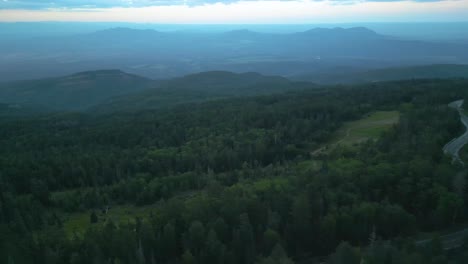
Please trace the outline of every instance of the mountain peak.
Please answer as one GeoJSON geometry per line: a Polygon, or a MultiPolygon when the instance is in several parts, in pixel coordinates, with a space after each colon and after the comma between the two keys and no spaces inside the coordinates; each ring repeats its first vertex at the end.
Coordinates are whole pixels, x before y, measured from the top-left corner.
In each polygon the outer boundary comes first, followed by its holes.
{"type": "Polygon", "coordinates": [[[381,36],[374,31],[364,27],[356,27],[348,28],[337,27],[333,28],[314,28],[298,34],[310,36],[329,37],[341,37],[345,36],[352,37],[350,36],[363,37],[374,37],[381,36]]]}
{"type": "Polygon", "coordinates": [[[356,33],[370,34],[373,35],[379,35],[374,31],[365,27],[351,27],[353,28],[343,29],[346,30],[349,32],[356,33]]]}

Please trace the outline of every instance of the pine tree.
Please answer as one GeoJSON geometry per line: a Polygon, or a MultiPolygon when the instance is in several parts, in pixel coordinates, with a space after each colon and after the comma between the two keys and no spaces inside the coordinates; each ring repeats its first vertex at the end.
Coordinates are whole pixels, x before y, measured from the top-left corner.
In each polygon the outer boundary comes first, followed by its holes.
{"type": "Polygon", "coordinates": [[[201,257],[202,263],[210,263],[214,264],[223,263],[225,251],[225,247],[222,242],[221,243],[217,237],[217,236],[215,231],[211,229],[208,233],[208,237],[207,237],[201,257]]]}
{"type": "Polygon", "coordinates": [[[95,211],[92,211],[90,215],[90,223],[93,224],[98,222],[98,217],[95,211]]]}
{"type": "Polygon", "coordinates": [[[240,214],[240,223],[239,227],[236,232],[234,239],[238,241],[235,242],[237,248],[237,252],[236,252],[240,259],[239,260],[240,262],[245,264],[252,263],[256,255],[255,242],[254,238],[253,229],[251,225],[247,214],[240,214]]]}
{"type": "Polygon", "coordinates": [[[191,252],[189,251],[191,250],[187,250],[187,252],[186,250],[182,256],[182,263],[185,264],[193,264],[195,263],[195,259],[191,252]]]}

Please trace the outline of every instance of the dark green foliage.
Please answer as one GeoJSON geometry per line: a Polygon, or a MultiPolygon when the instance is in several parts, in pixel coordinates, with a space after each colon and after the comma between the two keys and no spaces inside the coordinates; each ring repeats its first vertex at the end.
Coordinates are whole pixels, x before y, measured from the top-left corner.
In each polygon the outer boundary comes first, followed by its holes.
{"type": "Polygon", "coordinates": [[[92,211],[90,215],[90,223],[91,223],[93,224],[98,222],[98,217],[95,211],[92,211]]]}
{"type": "Polygon", "coordinates": [[[338,87],[299,91],[278,95],[216,101],[197,105],[183,105],[173,109],[101,116],[82,114],[63,114],[0,119],[0,263],[221,263],[292,263],[329,255],[332,263],[400,263],[445,263],[463,258],[465,247],[452,257],[434,243],[431,248],[381,243],[399,237],[410,237],[421,231],[433,231],[467,221],[467,196],[462,184],[466,176],[442,151],[442,146],[463,131],[457,113],[447,107],[447,103],[466,96],[467,81],[426,80],[375,84],[353,87],[338,87]],[[357,119],[376,110],[400,110],[400,122],[378,138],[352,147],[338,147],[318,156],[310,155],[318,146],[332,138],[334,133],[344,122],[357,119]],[[96,210],[122,206],[140,206],[149,212],[144,216],[127,216],[126,221],[115,221],[111,216],[97,220],[96,210]],[[72,232],[65,230],[66,222],[79,213],[85,214],[86,223],[96,223],[72,232]],[[312,163],[320,164],[314,168],[302,165],[312,163]]]}
{"type": "Polygon", "coordinates": [[[281,246],[280,244],[276,244],[270,256],[265,258],[262,258],[256,263],[261,264],[294,264],[294,260],[293,262],[287,255],[285,251],[281,246]]]}
{"type": "Polygon", "coordinates": [[[343,243],[340,243],[335,252],[331,257],[330,260],[332,264],[359,264],[360,262],[360,258],[358,250],[354,248],[347,243],[345,242],[341,242],[343,243]]]}

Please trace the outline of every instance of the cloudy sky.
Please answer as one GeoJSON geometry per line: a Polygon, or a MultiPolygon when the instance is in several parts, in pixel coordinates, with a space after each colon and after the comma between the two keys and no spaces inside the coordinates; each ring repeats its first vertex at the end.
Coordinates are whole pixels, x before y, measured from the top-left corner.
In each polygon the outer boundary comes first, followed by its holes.
{"type": "Polygon", "coordinates": [[[437,22],[468,21],[468,0],[319,0],[176,0],[0,0],[0,21],[105,21],[138,22],[173,23],[322,23],[365,22],[403,22],[432,21],[437,22]]]}

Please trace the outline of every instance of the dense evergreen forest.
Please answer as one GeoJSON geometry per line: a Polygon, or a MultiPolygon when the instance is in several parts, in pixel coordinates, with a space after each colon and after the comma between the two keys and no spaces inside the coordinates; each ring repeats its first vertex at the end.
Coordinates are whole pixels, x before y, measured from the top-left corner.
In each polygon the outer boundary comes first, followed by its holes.
{"type": "Polygon", "coordinates": [[[210,102],[181,104],[169,109],[142,109],[129,112],[28,114],[0,105],[0,263],[182,263],[187,264],[230,263],[249,264],[330,263],[334,264],[383,263],[427,264],[464,263],[468,260],[468,240],[447,251],[443,240],[435,235],[439,231],[462,226],[468,221],[468,204],[467,175],[462,166],[443,153],[442,146],[464,131],[457,112],[447,106],[451,101],[468,98],[468,80],[410,80],[351,86],[314,87],[278,94],[216,100],[210,102]],[[393,111],[398,114],[398,122],[367,140],[352,144],[329,144],[336,139],[338,130],[350,122],[364,118],[377,111],[393,111]]]}

